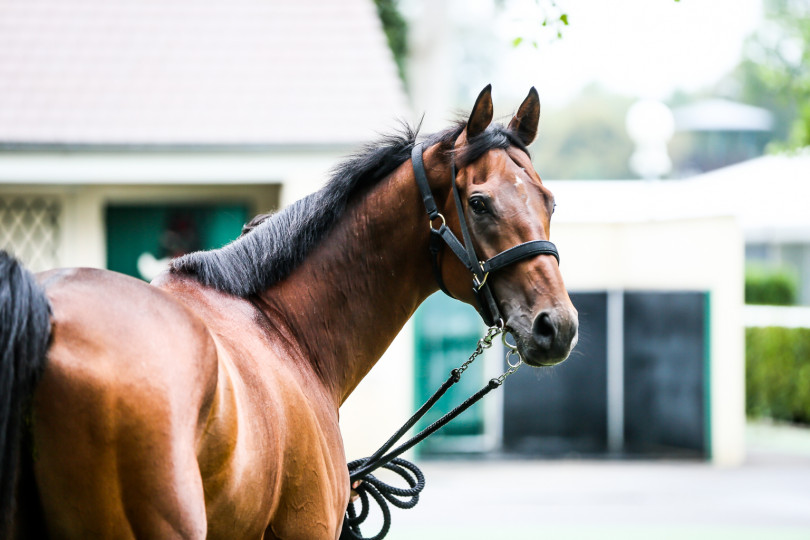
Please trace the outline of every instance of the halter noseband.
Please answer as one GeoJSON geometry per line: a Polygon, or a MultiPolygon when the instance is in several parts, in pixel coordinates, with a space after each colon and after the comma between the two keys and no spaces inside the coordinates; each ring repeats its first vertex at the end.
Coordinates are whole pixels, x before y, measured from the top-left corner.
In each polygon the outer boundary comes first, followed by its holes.
{"type": "Polygon", "coordinates": [[[438,259],[443,241],[473,275],[473,291],[483,319],[488,326],[503,325],[501,314],[487,280],[490,273],[527,258],[542,254],[553,255],[559,264],[559,255],[556,247],[552,242],[544,240],[532,240],[510,248],[484,261],[480,261],[476,255],[465,217],[456,179],[455,162],[451,163],[452,188],[464,243],[462,244],[454,234],[446,225],[445,218],[439,213],[426,176],[423,160],[423,143],[414,145],[411,156],[415,179],[422,196],[429,219],[431,233],[430,250],[432,257],[434,276],[442,291],[449,296],[453,297],[444,284],[438,259]],[[434,223],[438,218],[442,222],[438,227],[434,227],[434,223]]]}

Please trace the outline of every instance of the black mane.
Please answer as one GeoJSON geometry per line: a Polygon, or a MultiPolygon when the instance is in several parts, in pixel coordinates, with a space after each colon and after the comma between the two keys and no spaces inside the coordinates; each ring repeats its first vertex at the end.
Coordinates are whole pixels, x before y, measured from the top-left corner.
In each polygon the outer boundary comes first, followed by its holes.
{"type": "MultiPolygon", "coordinates": [[[[273,214],[261,214],[246,224],[239,238],[220,249],[190,253],[173,260],[169,268],[172,273],[191,275],[203,284],[234,295],[245,297],[260,292],[288,276],[327,234],[342,215],[348,201],[357,193],[376,184],[409,159],[419,131],[405,124],[401,133],[385,136],[373,144],[368,145],[333,169],[329,182],[320,190],[273,214]]],[[[493,124],[453,155],[458,169],[474,161],[491,149],[517,146],[528,153],[526,147],[515,134],[498,124],[493,124]]],[[[441,143],[449,150],[467,124],[460,122],[450,128],[426,138],[425,146],[441,143]]]]}

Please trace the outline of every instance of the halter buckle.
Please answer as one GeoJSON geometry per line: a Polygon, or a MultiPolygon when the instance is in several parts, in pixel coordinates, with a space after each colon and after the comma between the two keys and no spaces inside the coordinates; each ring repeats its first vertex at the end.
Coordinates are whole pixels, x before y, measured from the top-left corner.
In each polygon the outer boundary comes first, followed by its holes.
{"type": "MultiPolygon", "coordinates": [[[[483,278],[479,280],[478,276],[476,275],[473,276],[473,281],[476,291],[480,291],[484,286],[489,275],[489,272],[484,272],[483,278]]],[[[483,263],[479,261],[479,266],[483,272],[484,270],[483,263]]]]}

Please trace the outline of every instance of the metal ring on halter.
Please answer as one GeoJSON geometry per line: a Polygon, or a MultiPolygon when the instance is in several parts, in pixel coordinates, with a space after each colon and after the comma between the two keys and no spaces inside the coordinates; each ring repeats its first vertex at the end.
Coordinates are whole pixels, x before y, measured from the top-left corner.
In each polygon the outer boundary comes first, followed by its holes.
{"type": "Polygon", "coordinates": [[[431,219],[429,217],[429,226],[432,231],[436,231],[436,232],[440,230],[442,226],[446,226],[446,221],[444,217],[441,213],[438,213],[435,217],[431,219]],[[433,225],[433,220],[440,217],[442,224],[439,228],[434,228],[433,225]]]}
{"type": "Polygon", "coordinates": [[[508,351],[506,355],[505,360],[509,367],[515,369],[523,362],[521,354],[515,349],[508,351]],[[510,359],[511,356],[517,356],[518,359],[514,364],[510,359]]]}
{"type": "Polygon", "coordinates": [[[516,353],[518,352],[518,348],[516,344],[514,345],[510,344],[506,339],[510,332],[504,331],[502,334],[502,341],[504,345],[504,346],[508,348],[510,353],[516,353]]]}

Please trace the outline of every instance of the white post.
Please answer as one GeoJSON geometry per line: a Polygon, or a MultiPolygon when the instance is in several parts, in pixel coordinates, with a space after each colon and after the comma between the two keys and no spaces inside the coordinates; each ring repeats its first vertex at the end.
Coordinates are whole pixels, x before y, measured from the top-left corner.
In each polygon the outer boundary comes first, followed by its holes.
{"type": "Polygon", "coordinates": [[[607,296],[607,435],[608,451],[613,454],[622,452],[624,447],[624,305],[624,290],[609,290],[607,296]]]}

